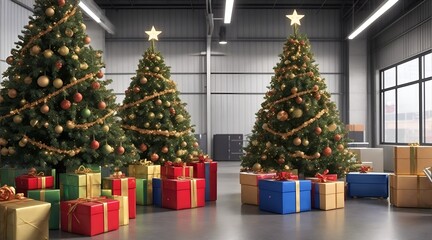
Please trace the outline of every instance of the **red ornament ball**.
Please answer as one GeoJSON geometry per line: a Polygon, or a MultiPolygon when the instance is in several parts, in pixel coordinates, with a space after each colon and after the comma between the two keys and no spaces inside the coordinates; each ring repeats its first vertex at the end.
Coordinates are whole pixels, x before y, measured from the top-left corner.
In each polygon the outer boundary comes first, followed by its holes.
{"type": "Polygon", "coordinates": [[[329,156],[332,154],[332,149],[329,147],[327,147],[323,149],[323,155],[328,157],[329,156]]]}
{"type": "Polygon", "coordinates": [[[74,102],[78,103],[82,101],[83,99],[83,97],[81,93],[77,92],[78,93],[75,93],[73,97],[74,101],[74,102]]]}
{"type": "Polygon", "coordinates": [[[145,152],[148,148],[146,144],[142,143],[139,147],[139,149],[143,152],[145,152]]]}
{"type": "Polygon", "coordinates": [[[100,88],[100,83],[98,81],[94,81],[93,83],[92,81],[92,88],[96,90],[100,88]]]}
{"type": "Polygon", "coordinates": [[[163,146],[165,147],[162,147],[161,152],[163,153],[167,153],[169,150],[167,146],[163,146]]]}
{"type": "Polygon", "coordinates": [[[58,0],[58,4],[61,8],[62,7],[65,5],[65,0],[58,0]]]}
{"type": "Polygon", "coordinates": [[[116,150],[116,152],[118,155],[122,155],[125,151],[125,148],[123,146],[119,146],[116,150]]]}
{"type": "Polygon", "coordinates": [[[154,152],[151,156],[151,161],[155,162],[156,161],[159,159],[159,155],[155,153],[154,152]]]}
{"type": "Polygon", "coordinates": [[[97,140],[93,140],[90,144],[90,148],[91,148],[95,150],[99,148],[100,144],[97,140]]]}
{"type": "Polygon", "coordinates": [[[45,114],[48,113],[50,109],[48,105],[46,104],[44,104],[40,109],[41,112],[45,114]]]}
{"type": "Polygon", "coordinates": [[[12,65],[13,61],[14,63],[14,58],[12,56],[8,56],[6,59],[6,62],[10,65],[12,65]]]}
{"type": "Polygon", "coordinates": [[[62,68],[63,63],[61,61],[57,61],[55,64],[56,69],[59,70],[62,68]]]}
{"type": "Polygon", "coordinates": [[[169,110],[169,111],[171,115],[175,115],[176,113],[176,111],[172,106],[169,110]]]}
{"type": "Polygon", "coordinates": [[[335,134],[334,137],[335,142],[336,141],[340,141],[342,137],[341,136],[340,134],[335,134]]]}
{"type": "Polygon", "coordinates": [[[10,98],[15,98],[17,95],[17,91],[14,89],[8,89],[8,93],[7,93],[10,98]]]}
{"type": "Polygon", "coordinates": [[[133,89],[134,93],[139,93],[140,92],[140,88],[138,87],[134,87],[133,89]]]}
{"type": "Polygon", "coordinates": [[[88,36],[87,35],[84,39],[84,43],[86,44],[90,44],[91,40],[92,39],[88,36]]]}
{"type": "Polygon", "coordinates": [[[102,101],[98,103],[98,109],[102,110],[106,108],[106,103],[103,101],[102,101]]]}
{"type": "Polygon", "coordinates": [[[62,101],[60,105],[62,109],[67,110],[71,107],[71,102],[69,100],[66,99],[62,100],[62,101]]]}
{"type": "Polygon", "coordinates": [[[300,97],[297,97],[295,100],[297,104],[301,104],[303,101],[304,100],[300,97]]]}
{"type": "Polygon", "coordinates": [[[100,79],[104,76],[104,74],[100,69],[100,71],[96,73],[96,77],[100,79]]]}
{"type": "Polygon", "coordinates": [[[314,131],[317,135],[320,135],[322,133],[322,129],[320,127],[316,127],[314,131]]]}

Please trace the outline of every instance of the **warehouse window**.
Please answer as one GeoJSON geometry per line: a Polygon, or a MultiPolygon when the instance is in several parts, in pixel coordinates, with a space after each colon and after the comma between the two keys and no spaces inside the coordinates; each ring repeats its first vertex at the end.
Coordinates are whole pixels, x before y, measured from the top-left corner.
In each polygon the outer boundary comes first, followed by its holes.
{"type": "Polygon", "coordinates": [[[432,144],[432,54],[429,52],[416,57],[382,70],[380,72],[380,105],[381,113],[380,117],[381,133],[381,143],[396,144],[404,144],[417,142],[423,144],[432,144]]]}

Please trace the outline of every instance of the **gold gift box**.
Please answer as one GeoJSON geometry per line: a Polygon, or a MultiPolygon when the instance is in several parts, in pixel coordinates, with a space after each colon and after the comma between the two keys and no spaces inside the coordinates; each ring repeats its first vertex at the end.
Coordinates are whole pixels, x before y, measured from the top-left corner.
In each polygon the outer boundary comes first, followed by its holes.
{"type": "Polygon", "coordinates": [[[423,176],[425,175],[423,171],[424,168],[432,166],[432,147],[426,146],[418,146],[414,147],[406,146],[395,146],[394,149],[395,174],[402,175],[418,175],[423,176]],[[415,156],[411,156],[411,148],[416,151],[415,156]],[[414,157],[414,159],[411,158],[414,157]]]}
{"type": "Polygon", "coordinates": [[[151,180],[153,178],[160,178],[160,165],[129,165],[128,170],[129,176],[132,177],[151,180]]]}
{"type": "Polygon", "coordinates": [[[27,198],[27,199],[4,201],[0,201],[0,239],[5,240],[23,240],[27,239],[36,240],[45,240],[49,239],[49,221],[51,204],[46,202],[39,201],[27,198]]]}
{"type": "Polygon", "coordinates": [[[258,205],[259,203],[259,199],[258,180],[261,179],[267,179],[275,177],[275,173],[252,173],[242,172],[240,173],[241,195],[241,202],[244,204],[258,205]]]}
{"type": "Polygon", "coordinates": [[[128,196],[121,196],[116,195],[112,196],[109,196],[108,198],[117,200],[120,202],[119,217],[119,224],[120,226],[129,224],[129,205],[128,196]]]}
{"type": "Polygon", "coordinates": [[[390,175],[390,203],[398,207],[405,207],[428,208],[432,208],[432,185],[429,180],[426,176],[402,175],[390,175]]]}
{"type": "Polygon", "coordinates": [[[314,191],[318,190],[319,194],[319,209],[326,210],[328,210],[340,208],[344,208],[344,202],[345,183],[342,181],[336,181],[332,182],[328,182],[324,183],[313,182],[312,184],[317,186],[318,187],[312,186],[316,189],[314,191]]]}

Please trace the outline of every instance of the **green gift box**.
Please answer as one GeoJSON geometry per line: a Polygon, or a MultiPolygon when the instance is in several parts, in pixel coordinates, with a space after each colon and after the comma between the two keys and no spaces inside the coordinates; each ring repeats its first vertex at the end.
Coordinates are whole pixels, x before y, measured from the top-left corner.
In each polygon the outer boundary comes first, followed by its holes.
{"type": "Polygon", "coordinates": [[[101,189],[101,196],[111,197],[112,195],[112,190],[110,189],[101,189]]]}
{"type": "Polygon", "coordinates": [[[45,202],[47,202],[51,203],[50,217],[49,222],[49,229],[59,229],[60,219],[60,190],[58,189],[42,189],[40,190],[29,190],[27,191],[28,197],[29,198],[45,202]]]}
{"type": "Polygon", "coordinates": [[[78,198],[86,198],[97,197],[101,196],[101,173],[95,173],[91,172],[91,173],[78,174],[68,173],[64,173],[60,174],[60,195],[62,200],[74,200],[78,198]]]}
{"type": "Polygon", "coordinates": [[[136,179],[136,204],[139,205],[152,205],[153,203],[153,194],[152,183],[152,179],[136,179]]]}
{"type": "Polygon", "coordinates": [[[0,185],[3,186],[3,185],[14,186],[15,188],[15,178],[20,175],[25,174],[29,171],[26,169],[15,168],[9,167],[2,167],[4,168],[0,168],[0,185]]]}

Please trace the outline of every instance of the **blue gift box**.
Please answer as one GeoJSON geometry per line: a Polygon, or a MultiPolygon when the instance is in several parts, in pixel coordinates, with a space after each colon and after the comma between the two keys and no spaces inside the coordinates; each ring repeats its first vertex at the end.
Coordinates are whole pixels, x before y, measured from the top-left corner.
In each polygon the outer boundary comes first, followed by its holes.
{"type": "Polygon", "coordinates": [[[259,195],[259,207],[261,210],[283,214],[307,211],[311,210],[311,180],[287,181],[282,181],[267,179],[263,179],[258,181],[259,195]]]}
{"type": "Polygon", "coordinates": [[[159,178],[154,178],[152,179],[153,197],[153,203],[155,206],[162,207],[162,180],[159,178]]]}
{"type": "Polygon", "coordinates": [[[351,172],[346,175],[346,180],[348,188],[347,191],[349,197],[373,197],[388,198],[388,194],[389,182],[387,173],[383,173],[371,172],[365,173],[351,172]]]}

